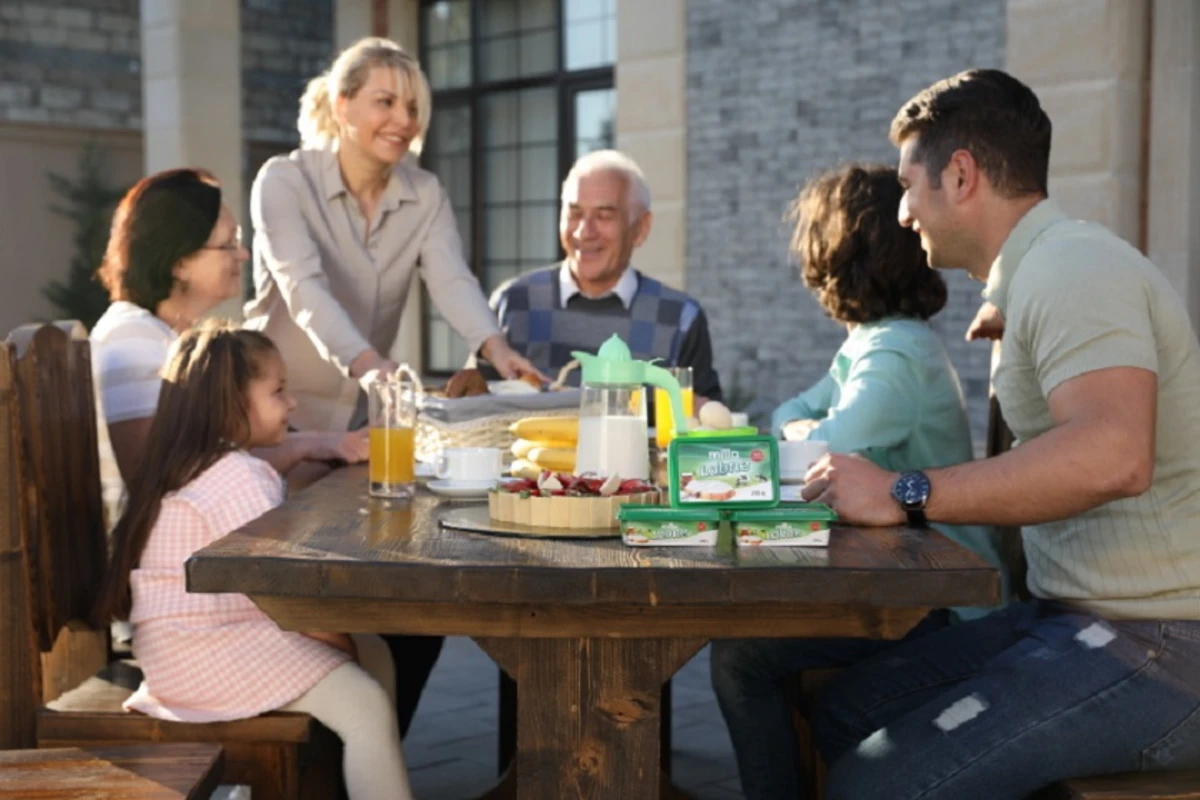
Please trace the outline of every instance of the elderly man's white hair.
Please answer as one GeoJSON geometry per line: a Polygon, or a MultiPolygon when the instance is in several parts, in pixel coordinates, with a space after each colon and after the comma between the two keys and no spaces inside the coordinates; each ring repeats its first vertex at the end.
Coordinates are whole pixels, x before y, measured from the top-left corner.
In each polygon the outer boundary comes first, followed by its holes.
{"type": "Polygon", "coordinates": [[[641,213],[651,210],[651,194],[642,171],[635,161],[628,156],[616,150],[607,149],[590,152],[581,157],[575,162],[564,181],[561,198],[563,202],[567,201],[568,192],[574,189],[582,177],[600,172],[611,172],[621,174],[626,179],[630,221],[635,220],[641,213]]]}

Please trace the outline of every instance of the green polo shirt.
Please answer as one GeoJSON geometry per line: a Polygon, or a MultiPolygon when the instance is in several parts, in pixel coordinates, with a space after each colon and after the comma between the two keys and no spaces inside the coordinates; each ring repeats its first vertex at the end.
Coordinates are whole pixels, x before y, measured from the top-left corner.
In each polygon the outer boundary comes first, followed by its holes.
{"type": "Polygon", "coordinates": [[[1053,427],[1047,399],[1057,385],[1090,371],[1116,367],[1137,367],[1158,375],[1156,450],[1152,487],[1141,496],[1109,502],[1069,519],[1024,527],[1029,587],[1034,596],[1065,601],[1114,619],[1200,619],[1200,348],[1181,300],[1162,273],[1138,251],[1102,226],[1069,219],[1054,201],[1044,199],[1016,224],[991,268],[984,297],[1000,308],[1006,321],[1001,356],[994,377],[995,390],[1006,419],[1019,441],[1029,441],[1053,427]]]}

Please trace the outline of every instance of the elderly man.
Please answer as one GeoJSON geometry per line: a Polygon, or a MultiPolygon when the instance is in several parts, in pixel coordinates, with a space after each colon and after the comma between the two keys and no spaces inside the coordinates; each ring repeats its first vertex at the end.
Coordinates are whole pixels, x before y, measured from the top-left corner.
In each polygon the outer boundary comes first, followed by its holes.
{"type": "MultiPolygon", "coordinates": [[[[658,358],[664,366],[687,366],[693,369],[693,387],[698,398],[721,399],[720,381],[712,365],[712,346],[705,314],[696,300],[637,271],[630,264],[631,255],[649,236],[651,224],[650,193],[641,170],[633,160],[613,149],[587,153],[574,164],[563,185],[559,232],[566,258],[560,265],[527,273],[500,286],[490,300],[511,346],[526,357],[542,372],[551,376],[572,359],[571,350],[596,351],[614,332],[627,342],[636,359],[658,358]]],[[[578,383],[577,371],[571,381],[578,383]]]]}
{"type": "Polygon", "coordinates": [[[860,524],[984,523],[1022,527],[1031,601],[914,639],[845,671],[828,687],[812,722],[832,767],[827,791],[831,800],[1003,800],[1022,798],[1059,779],[1100,773],[1200,767],[1200,460],[1195,447],[1200,438],[1200,351],[1183,303],[1161,272],[1139,252],[1102,227],[1070,219],[1046,193],[1052,125],[1031,89],[999,70],[973,70],[932,85],[903,106],[892,124],[892,141],[900,148],[901,222],[918,232],[932,268],[962,268],[988,285],[984,295],[1003,319],[1002,354],[994,379],[998,401],[1020,444],[997,458],[896,475],[860,458],[835,454],[817,463],[806,477],[805,497],[832,504],[843,520],[860,524]]]}

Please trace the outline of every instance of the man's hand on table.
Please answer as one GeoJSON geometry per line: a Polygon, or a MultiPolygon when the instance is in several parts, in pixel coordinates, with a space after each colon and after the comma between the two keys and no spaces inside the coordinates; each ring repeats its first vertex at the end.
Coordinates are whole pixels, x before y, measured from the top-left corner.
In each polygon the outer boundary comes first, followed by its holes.
{"type": "Polygon", "coordinates": [[[806,475],[802,495],[804,501],[825,503],[836,511],[841,521],[850,524],[869,526],[891,526],[906,524],[906,514],[891,494],[891,488],[899,474],[882,469],[860,455],[828,454],[813,464],[806,475]]]}

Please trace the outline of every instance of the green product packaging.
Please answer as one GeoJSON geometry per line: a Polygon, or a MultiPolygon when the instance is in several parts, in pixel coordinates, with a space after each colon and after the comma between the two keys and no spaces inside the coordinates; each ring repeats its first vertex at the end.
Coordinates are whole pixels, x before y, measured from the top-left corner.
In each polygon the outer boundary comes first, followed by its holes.
{"type": "Polygon", "coordinates": [[[685,509],[662,506],[625,504],[619,508],[618,517],[623,543],[632,546],[710,546],[716,544],[721,520],[719,510],[705,508],[685,509]]]}
{"type": "Polygon", "coordinates": [[[673,507],[713,507],[723,509],[757,509],[773,508],[779,503],[780,491],[777,442],[774,437],[757,435],[750,428],[748,433],[729,435],[726,431],[718,434],[697,433],[680,436],[670,442],[668,453],[669,497],[673,507]]]}
{"type": "Polygon", "coordinates": [[[836,513],[826,505],[818,503],[788,503],[772,509],[736,511],[728,515],[737,546],[797,546],[824,547],[828,545],[830,524],[837,519],[836,513]]]}

